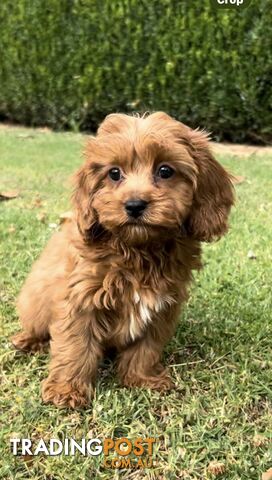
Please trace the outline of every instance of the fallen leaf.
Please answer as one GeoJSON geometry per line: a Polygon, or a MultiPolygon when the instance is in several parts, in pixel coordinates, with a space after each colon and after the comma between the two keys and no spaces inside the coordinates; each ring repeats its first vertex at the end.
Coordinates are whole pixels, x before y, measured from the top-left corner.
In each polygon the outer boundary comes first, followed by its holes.
{"type": "Polygon", "coordinates": [[[189,477],[189,473],[188,470],[183,470],[179,471],[179,478],[186,480],[187,479],[192,477],[189,477]]]}
{"type": "Polygon", "coordinates": [[[31,203],[31,207],[34,208],[39,208],[43,205],[42,201],[40,197],[35,197],[31,203]]]}
{"type": "Polygon", "coordinates": [[[231,180],[234,185],[238,185],[245,182],[246,178],[243,176],[238,176],[232,175],[231,180]]]}
{"type": "Polygon", "coordinates": [[[45,223],[47,218],[47,216],[45,212],[40,212],[42,213],[38,213],[36,216],[37,220],[43,223],[45,223]]]}
{"type": "Polygon", "coordinates": [[[15,191],[0,192],[0,201],[5,201],[13,199],[18,197],[19,196],[19,192],[14,190],[15,191]]]}
{"type": "Polygon", "coordinates": [[[262,476],[262,480],[272,480],[272,468],[270,468],[270,469],[263,473],[262,476]]]}
{"type": "Polygon", "coordinates": [[[225,464],[222,462],[214,461],[210,462],[210,463],[207,468],[208,472],[216,476],[220,475],[224,473],[225,473],[226,469],[225,464]]]}
{"type": "Polygon", "coordinates": [[[248,259],[253,260],[257,259],[257,257],[253,251],[251,250],[249,250],[247,255],[248,259]]]}
{"type": "Polygon", "coordinates": [[[265,445],[268,443],[268,438],[258,434],[254,436],[252,440],[252,444],[257,448],[265,445]]]}

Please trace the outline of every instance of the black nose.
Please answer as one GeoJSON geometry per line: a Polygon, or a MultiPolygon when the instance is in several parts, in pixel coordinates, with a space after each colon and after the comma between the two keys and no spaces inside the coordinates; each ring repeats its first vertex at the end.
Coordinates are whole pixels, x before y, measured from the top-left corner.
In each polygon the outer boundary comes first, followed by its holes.
{"type": "Polygon", "coordinates": [[[134,217],[132,218],[137,218],[142,215],[147,206],[147,202],[143,200],[137,199],[135,200],[130,200],[125,203],[125,208],[129,216],[134,217]]]}

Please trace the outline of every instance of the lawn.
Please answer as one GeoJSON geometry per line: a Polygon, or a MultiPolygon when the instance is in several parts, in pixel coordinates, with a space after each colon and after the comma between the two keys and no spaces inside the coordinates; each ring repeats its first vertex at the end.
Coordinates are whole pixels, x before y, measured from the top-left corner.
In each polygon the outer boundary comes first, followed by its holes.
{"type": "Polygon", "coordinates": [[[18,128],[1,128],[0,133],[0,191],[19,190],[18,198],[1,202],[0,247],[1,390],[0,397],[1,449],[0,478],[45,480],[74,479],[199,479],[222,478],[228,480],[259,480],[262,473],[272,467],[272,386],[271,367],[272,321],[271,267],[272,253],[272,153],[254,153],[248,156],[229,154],[218,155],[219,160],[234,173],[246,178],[237,187],[237,201],[231,217],[231,228],[229,234],[219,242],[204,247],[205,268],[195,278],[190,301],[182,313],[177,334],[166,348],[164,362],[168,364],[176,384],[176,390],[162,394],[141,389],[128,390],[119,386],[111,362],[101,367],[94,401],[87,411],[60,410],[41,404],[40,383],[47,373],[49,355],[43,354],[28,356],[13,351],[8,338],[19,329],[15,308],[15,299],[34,259],[36,258],[59,221],[59,214],[69,209],[70,176],[82,160],[80,151],[86,140],[84,135],[18,128]],[[41,455],[34,457],[13,456],[10,452],[10,437],[32,438],[30,439],[113,437],[121,436],[132,439],[136,437],[156,437],[156,463],[153,469],[139,470],[113,470],[103,468],[102,457],[66,456],[48,457],[41,455]]]}

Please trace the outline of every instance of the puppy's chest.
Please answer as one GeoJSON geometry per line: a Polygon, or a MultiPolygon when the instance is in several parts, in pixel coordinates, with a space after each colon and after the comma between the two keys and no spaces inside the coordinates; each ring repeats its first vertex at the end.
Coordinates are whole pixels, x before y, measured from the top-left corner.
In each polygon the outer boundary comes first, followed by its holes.
{"type": "Polygon", "coordinates": [[[162,292],[155,292],[146,288],[145,290],[135,290],[133,293],[133,299],[127,306],[123,305],[123,311],[125,323],[125,328],[128,328],[129,336],[133,340],[141,336],[146,329],[148,325],[155,321],[158,316],[163,314],[163,313],[171,303],[175,303],[175,299],[168,293],[162,292]]]}
{"type": "Polygon", "coordinates": [[[111,324],[111,330],[114,336],[121,337],[126,341],[133,341],[142,336],[150,324],[155,321],[173,304],[177,301],[175,293],[171,287],[171,283],[160,270],[153,265],[152,272],[141,269],[133,264],[129,266],[116,264],[110,266],[101,281],[101,286],[94,296],[94,303],[99,310],[106,315],[111,324]]]}

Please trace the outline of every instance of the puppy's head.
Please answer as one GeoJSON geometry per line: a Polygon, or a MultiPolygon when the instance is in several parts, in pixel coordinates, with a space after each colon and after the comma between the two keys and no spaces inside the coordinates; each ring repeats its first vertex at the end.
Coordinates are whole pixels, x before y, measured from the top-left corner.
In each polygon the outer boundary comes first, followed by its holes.
{"type": "Polygon", "coordinates": [[[96,137],[90,139],[86,149],[86,162],[76,175],[76,186],[74,200],[77,211],[79,229],[87,239],[98,237],[105,231],[131,244],[147,242],[152,239],[177,235],[182,227],[186,229],[188,235],[199,241],[210,241],[223,235],[227,229],[227,217],[234,200],[230,177],[220,164],[213,158],[210,152],[206,133],[192,130],[161,111],[142,118],[118,114],[109,115],[100,126],[96,137]]]}

